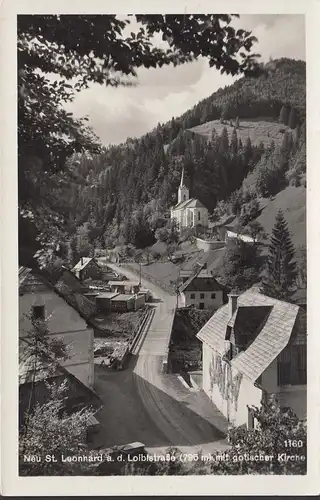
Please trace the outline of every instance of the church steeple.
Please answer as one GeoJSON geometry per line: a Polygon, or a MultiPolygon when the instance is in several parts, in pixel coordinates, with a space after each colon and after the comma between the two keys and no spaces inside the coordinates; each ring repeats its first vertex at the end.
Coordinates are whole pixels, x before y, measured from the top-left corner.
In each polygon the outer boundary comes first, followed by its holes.
{"type": "Polygon", "coordinates": [[[183,166],[182,172],[180,184],[178,192],[178,203],[189,199],[189,189],[186,187],[184,177],[184,168],[183,166]]]}

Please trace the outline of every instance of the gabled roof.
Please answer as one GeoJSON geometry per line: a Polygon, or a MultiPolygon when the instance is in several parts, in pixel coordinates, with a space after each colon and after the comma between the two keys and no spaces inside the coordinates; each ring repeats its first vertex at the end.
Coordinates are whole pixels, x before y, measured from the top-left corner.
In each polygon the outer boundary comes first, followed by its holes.
{"type": "Polygon", "coordinates": [[[175,210],[179,210],[189,208],[206,208],[198,199],[192,198],[191,199],[182,201],[170,209],[175,210]]]}
{"type": "MultiPolygon", "coordinates": [[[[261,325],[261,329],[258,333],[255,339],[247,349],[239,354],[231,361],[231,365],[250,380],[255,381],[288,344],[294,329],[300,310],[299,306],[267,297],[263,294],[255,293],[249,290],[238,297],[238,308],[256,307],[260,308],[269,308],[269,313],[266,317],[265,323],[261,325]]],[[[202,328],[197,335],[199,339],[207,344],[222,355],[225,350],[225,343],[227,330],[227,326],[233,326],[237,320],[236,314],[230,319],[229,310],[229,305],[227,304],[219,309],[202,328]]],[[[301,321],[299,327],[303,329],[302,335],[306,335],[305,328],[305,322],[301,321]]]]}
{"type": "Polygon", "coordinates": [[[186,208],[186,206],[194,199],[187,199],[189,200],[185,200],[180,202],[176,205],[172,207],[172,210],[178,210],[186,208]]]}
{"type": "Polygon", "coordinates": [[[187,208],[207,208],[197,199],[192,199],[190,203],[187,206],[187,208]]]}
{"type": "Polygon", "coordinates": [[[95,259],[94,258],[84,257],[79,260],[79,261],[74,267],[72,270],[74,272],[83,270],[91,261],[95,261],[95,259]]]}
{"type": "Polygon", "coordinates": [[[19,268],[19,287],[21,291],[26,290],[35,292],[39,290],[40,294],[43,287],[47,288],[59,296],[83,318],[87,322],[89,322],[90,318],[95,311],[95,305],[80,293],[75,292],[70,286],[63,281],[63,275],[61,278],[54,286],[41,271],[28,268],[19,268]]]}
{"type": "Polygon", "coordinates": [[[189,291],[218,291],[222,290],[221,286],[217,281],[208,271],[204,271],[200,269],[196,274],[190,276],[186,282],[182,284],[180,288],[180,292],[189,291]]]}

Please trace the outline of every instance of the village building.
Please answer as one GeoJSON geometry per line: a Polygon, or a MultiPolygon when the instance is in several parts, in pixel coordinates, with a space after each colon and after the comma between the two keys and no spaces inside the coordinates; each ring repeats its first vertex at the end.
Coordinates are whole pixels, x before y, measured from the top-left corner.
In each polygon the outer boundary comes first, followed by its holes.
{"type": "Polygon", "coordinates": [[[116,294],[110,301],[111,307],[111,311],[124,312],[133,311],[137,310],[145,305],[145,297],[143,294],[139,295],[138,294],[134,295],[130,294],[116,294]]]}
{"type": "Polygon", "coordinates": [[[117,296],[118,295],[120,295],[116,292],[102,292],[104,293],[99,293],[95,295],[96,309],[98,313],[110,312],[111,308],[111,300],[117,296]]]}
{"type": "Polygon", "coordinates": [[[88,388],[92,388],[94,383],[94,340],[93,329],[88,325],[86,317],[91,315],[95,307],[85,297],[72,291],[70,285],[66,285],[61,279],[55,287],[42,276],[22,266],[19,270],[19,325],[20,355],[25,363],[28,352],[28,335],[32,327],[31,317],[45,320],[49,336],[53,339],[58,338],[62,339],[68,350],[68,359],[61,362],[61,366],[74,376],[88,388]]]}
{"type": "Polygon", "coordinates": [[[127,280],[123,280],[125,281],[109,281],[108,286],[109,286],[111,291],[114,292],[124,294],[134,294],[138,293],[140,289],[140,285],[139,282],[127,280]]]}
{"type": "Polygon", "coordinates": [[[208,227],[208,209],[197,199],[189,197],[189,190],[184,179],[184,170],[183,168],[180,185],[178,191],[178,202],[175,206],[171,208],[171,220],[175,220],[179,229],[188,228],[195,228],[199,226],[206,228],[208,227]]]}
{"type": "Polygon", "coordinates": [[[217,309],[223,305],[223,291],[221,286],[208,270],[204,269],[200,270],[185,280],[179,289],[179,306],[182,307],[193,306],[200,309],[217,309]]]}
{"type": "Polygon", "coordinates": [[[81,257],[78,263],[73,267],[72,271],[78,279],[82,281],[88,279],[99,280],[102,276],[102,270],[95,258],[81,257]]]}
{"type": "Polygon", "coordinates": [[[203,388],[213,403],[233,425],[247,424],[249,428],[255,425],[246,405],[260,406],[261,402],[268,400],[269,395],[275,394],[282,408],[290,407],[299,418],[305,418],[306,414],[306,312],[296,305],[270,298],[254,291],[250,290],[238,296],[229,294],[229,303],[218,309],[197,335],[203,346],[203,388]]]}

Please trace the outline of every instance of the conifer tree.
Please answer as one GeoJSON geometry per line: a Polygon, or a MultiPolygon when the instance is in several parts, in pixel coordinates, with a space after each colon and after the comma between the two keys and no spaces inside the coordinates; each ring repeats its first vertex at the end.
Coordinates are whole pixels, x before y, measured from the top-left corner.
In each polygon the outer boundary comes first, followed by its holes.
{"type": "Polygon", "coordinates": [[[295,108],[292,107],[290,111],[289,117],[288,120],[288,125],[291,129],[295,129],[297,124],[297,116],[295,108]]]}
{"type": "Polygon", "coordinates": [[[236,128],[234,128],[232,133],[230,146],[231,150],[231,153],[232,157],[236,157],[238,152],[238,140],[237,135],[236,128]]]}
{"type": "Polygon", "coordinates": [[[285,105],[283,105],[280,112],[279,119],[279,123],[284,123],[282,124],[286,125],[288,124],[288,120],[289,116],[288,109],[285,105]]]}
{"type": "Polygon", "coordinates": [[[272,231],[271,241],[269,246],[269,250],[267,264],[267,272],[263,284],[263,290],[266,295],[282,300],[289,300],[296,289],[296,281],[297,277],[296,262],[293,260],[295,253],[287,223],[284,218],[283,212],[280,209],[277,214],[275,224],[272,231]]]}

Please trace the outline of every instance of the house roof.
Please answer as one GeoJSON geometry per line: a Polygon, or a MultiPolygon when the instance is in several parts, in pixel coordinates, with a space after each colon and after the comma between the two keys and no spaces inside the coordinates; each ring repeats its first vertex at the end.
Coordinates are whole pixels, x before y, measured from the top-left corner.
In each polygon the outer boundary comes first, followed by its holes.
{"type": "Polygon", "coordinates": [[[180,288],[180,292],[189,291],[218,291],[222,290],[221,286],[211,274],[206,270],[201,270],[201,268],[197,271],[191,276],[182,284],[180,288]]]}
{"type": "Polygon", "coordinates": [[[119,294],[116,292],[102,292],[104,293],[99,293],[96,297],[96,299],[109,299],[113,298],[119,294]]]}
{"type": "Polygon", "coordinates": [[[109,281],[108,284],[110,286],[139,286],[139,282],[137,281],[131,281],[128,280],[124,281],[109,281]]]}
{"type": "Polygon", "coordinates": [[[26,286],[28,291],[30,286],[33,292],[38,290],[41,292],[42,288],[45,287],[52,290],[52,293],[56,293],[58,295],[81,316],[84,320],[88,322],[90,318],[95,311],[95,305],[90,300],[80,293],[76,293],[71,289],[69,284],[65,283],[62,275],[59,281],[54,285],[43,275],[41,271],[33,270],[29,268],[23,268],[19,267],[19,286],[23,291],[26,286]]]}
{"type": "MultiPolygon", "coordinates": [[[[267,296],[249,290],[238,297],[238,312],[240,308],[255,307],[261,308],[269,307],[269,313],[266,317],[265,323],[261,325],[261,329],[255,339],[245,351],[241,352],[231,361],[231,365],[250,380],[255,381],[287,345],[290,340],[299,312],[299,306],[267,297],[267,296]]],[[[199,339],[221,354],[225,352],[225,343],[228,323],[231,327],[237,320],[237,316],[230,318],[229,309],[229,305],[227,304],[217,311],[202,328],[197,335],[199,339]]],[[[246,315],[244,310],[244,318],[246,315]]]]}
{"type": "Polygon", "coordinates": [[[74,266],[72,270],[73,272],[77,272],[83,270],[91,261],[95,261],[95,259],[94,258],[84,257],[80,259],[78,263],[74,266]]]}
{"type": "Polygon", "coordinates": [[[118,301],[128,301],[134,298],[134,295],[124,294],[121,294],[117,295],[111,299],[113,301],[111,302],[118,301]]]}

